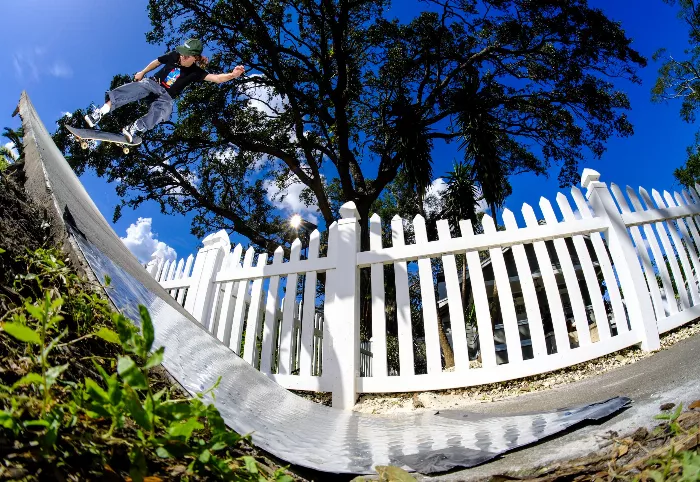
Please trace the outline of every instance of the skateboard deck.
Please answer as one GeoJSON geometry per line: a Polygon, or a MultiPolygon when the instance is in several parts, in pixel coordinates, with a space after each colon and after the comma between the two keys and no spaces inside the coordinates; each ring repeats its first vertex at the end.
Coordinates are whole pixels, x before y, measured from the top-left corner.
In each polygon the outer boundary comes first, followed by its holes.
{"type": "Polygon", "coordinates": [[[128,142],[124,135],[97,130],[76,128],[67,125],[66,127],[75,137],[81,141],[81,148],[86,149],[88,148],[87,140],[96,140],[114,143],[123,146],[123,152],[128,155],[129,152],[129,146],[137,146],[142,143],[142,139],[135,135],[132,142],[128,142]]]}

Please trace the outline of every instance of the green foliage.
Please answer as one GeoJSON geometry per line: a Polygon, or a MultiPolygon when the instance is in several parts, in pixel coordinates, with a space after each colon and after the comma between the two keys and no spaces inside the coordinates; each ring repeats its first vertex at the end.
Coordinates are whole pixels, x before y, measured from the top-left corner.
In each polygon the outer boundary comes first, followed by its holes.
{"type": "Polygon", "coordinates": [[[240,446],[249,440],[228,429],[214,404],[209,402],[218,383],[208,390],[193,397],[182,397],[168,387],[153,391],[151,370],[162,363],[165,348],[154,348],[154,327],[146,307],[140,306],[140,329],[121,314],[111,312],[109,306],[95,294],[78,289],[79,280],[51,250],[40,250],[26,257],[28,272],[17,277],[15,288],[20,292],[40,293],[39,297],[26,299],[0,319],[0,341],[5,350],[14,350],[28,361],[28,372],[14,381],[3,376],[0,386],[0,431],[28,447],[38,445],[42,450],[37,456],[49,461],[70,457],[70,446],[93,464],[92,473],[104,473],[119,460],[125,463],[129,476],[136,481],[143,480],[167,460],[187,464],[183,476],[211,478],[219,480],[291,480],[282,470],[274,471],[259,465],[255,458],[241,454],[240,446]],[[92,371],[77,380],[71,371],[78,361],[60,362],[56,351],[63,352],[91,340],[100,340],[114,346],[114,356],[91,356],[92,371]],[[89,326],[76,326],[76,319],[89,326]],[[77,431],[81,434],[76,441],[72,433],[77,431]]]}
{"type": "Polygon", "coordinates": [[[677,422],[677,420],[681,414],[683,405],[680,403],[673,412],[668,412],[656,415],[654,418],[658,420],[667,420],[669,428],[674,435],[678,435],[682,430],[680,426],[677,422]]]}
{"type": "MultiPolygon", "coordinates": [[[[194,213],[193,230],[198,235],[223,228],[232,229],[268,251],[291,241],[278,208],[287,187],[301,182],[304,202],[317,205],[327,226],[337,218],[337,206],[352,199],[364,221],[397,181],[402,197],[420,199],[432,181],[433,148],[456,140],[488,203],[498,206],[509,193],[508,177],[521,172],[547,173],[558,165],[561,185],[577,182],[578,162],[590,153],[599,158],[610,136],[629,136],[633,129],[625,113],[630,107],[627,95],[614,88],[612,77],[639,82],[635,70],[647,61],[635,51],[621,26],[583,0],[565,2],[426,0],[420,13],[404,22],[389,16],[389,0],[314,2],[307,0],[281,0],[272,2],[180,0],[151,0],[147,9],[153,27],[146,39],[172,47],[188,36],[201,37],[213,52],[211,71],[229,71],[239,63],[252,75],[219,85],[207,83],[192,87],[178,99],[178,121],[164,124],[145,135],[144,146],[127,156],[106,144],[85,151],[67,134],[62,117],[54,139],[79,174],[87,167],[116,182],[125,206],[135,207],[152,199],[168,214],[194,213]],[[270,187],[281,189],[272,199],[267,198],[270,187]]],[[[114,131],[146,110],[145,102],[124,107],[104,118],[102,129],[114,131]]],[[[114,78],[113,87],[131,79],[123,75],[114,78]]],[[[84,111],[79,109],[71,119],[81,119],[84,111]]],[[[363,222],[363,244],[369,238],[363,222]]]]}
{"type": "MultiPolygon", "coordinates": [[[[653,59],[662,62],[659,68],[656,82],[652,89],[652,100],[656,102],[664,102],[670,100],[681,100],[679,116],[686,122],[694,124],[700,103],[700,78],[698,74],[700,67],[700,18],[698,14],[700,6],[695,0],[663,0],[669,4],[678,7],[678,16],[688,28],[688,48],[681,52],[669,52],[665,49],[661,49],[654,54],[653,59]]],[[[700,133],[697,133],[694,145],[688,146],[686,164],[674,171],[674,175],[685,187],[693,187],[700,179],[700,133]]]]}
{"type": "Polygon", "coordinates": [[[4,145],[0,145],[0,172],[4,171],[8,166],[22,159],[23,155],[23,144],[22,139],[24,134],[22,126],[16,130],[6,127],[2,131],[2,137],[6,138],[13,146],[16,151],[16,153],[10,148],[4,145]]]}

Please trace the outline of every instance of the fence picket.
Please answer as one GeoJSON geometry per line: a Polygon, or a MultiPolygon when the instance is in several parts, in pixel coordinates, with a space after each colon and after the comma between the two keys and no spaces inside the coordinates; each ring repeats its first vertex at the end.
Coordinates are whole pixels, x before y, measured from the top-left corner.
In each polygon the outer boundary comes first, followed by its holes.
{"type": "MultiPolygon", "coordinates": [[[[215,283],[214,290],[214,295],[212,304],[212,308],[209,312],[209,319],[206,326],[211,333],[215,336],[218,336],[222,309],[224,304],[224,299],[226,292],[226,288],[225,283],[215,283]]],[[[224,255],[219,272],[223,272],[227,270],[232,262],[233,254],[232,249],[227,249],[224,255]]]]}
{"type": "MultiPolygon", "coordinates": [[[[492,322],[481,262],[478,251],[470,251],[466,253],[466,259],[470,278],[477,321],[477,327],[483,368],[494,368],[497,364],[495,353],[495,347],[492,322]]],[[[474,235],[472,224],[470,220],[464,220],[459,222],[461,237],[466,238],[473,237],[474,235]]]]}
{"type": "MultiPolygon", "coordinates": [[[[615,320],[623,320],[623,324],[627,326],[625,311],[619,287],[617,278],[613,269],[606,245],[600,232],[590,233],[590,237],[596,257],[602,272],[605,284],[612,307],[612,318],[615,320]]],[[[571,187],[571,193],[575,203],[583,219],[591,219],[593,216],[589,205],[581,191],[576,187],[571,187]]],[[[598,332],[600,340],[606,340],[611,338],[612,332],[610,321],[606,318],[601,322],[597,322],[598,332]]]]}
{"type": "MultiPolygon", "coordinates": [[[[690,237],[683,218],[679,218],[674,221],[672,220],[666,221],[671,234],[683,267],[686,281],[683,285],[688,286],[694,306],[697,306],[700,302],[700,296],[697,285],[694,281],[693,273],[698,271],[698,258],[696,254],[690,250],[686,250],[686,246],[690,243],[690,237]],[[692,261],[692,267],[688,257],[688,252],[690,252],[690,257],[692,261]]],[[[657,191],[655,194],[655,201],[658,196],[657,204],[660,208],[675,207],[676,205],[675,201],[668,191],[664,191],[662,199],[657,191]]]]}
{"type": "MultiPolygon", "coordinates": [[[[600,322],[604,322],[606,330],[608,324],[607,317],[598,278],[585,240],[583,236],[578,235],[572,237],[573,244],[578,256],[593,309],[593,313],[596,321],[596,328],[600,322]]],[[[576,220],[568,199],[564,194],[559,193],[556,199],[564,218],[564,222],[575,222],[576,220]]],[[[585,331],[589,331],[590,327],[587,322],[585,331]]],[[[601,328],[597,328],[599,332],[601,328]]]]}
{"type": "Polygon", "coordinates": [[[164,269],[165,263],[166,265],[166,260],[162,258],[159,258],[158,263],[157,273],[155,279],[160,282],[161,280],[164,269]]]}
{"type": "MultiPolygon", "coordinates": [[[[229,347],[240,356],[242,356],[241,349],[241,339],[243,331],[243,325],[245,317],[245,313],[246,297],[249,284],[249,280],[243,280],[238,282],[238,288],[236,296],[236,300],[232,322],[231,337],[229,341],[229,347]]],[[[254,251],[251,246],[245,253],[243,264],[241,268],[244,270],[252,266],[254,251]]]]}
{"type": "MultiPolygon", "coordinates": [[[[698,249],[700,246],[700,234],[694,221],[695,217],[685,218],[687,226],[690,231],[689,243],[688,250],[696,259],[700,260],[698,256],[698,249]]],[[[689,206],[693,206],[691,199],[685,190],[681,195],[675,193],[676,200],[679,205],[683,203],[689,206]]],[[[693,274],[693,282],[697,285],[700,278],[700,268],[697,268],[693,274]]],[[[700,286],[698,286],[699,290],[700,286]]]]}
{"type": "MultiPolygon", "coordinates": [[[[332,269],[326,272],[325,293],[323,313],[324,320],[332,320],[337,318],[335,314],[337,309],[336,298],[337,269],[332,269]]],[[[322,327],[322,336],[320,342],[320,351],[324,361],[333,357],[333,340],[329,329],[330,323],[323,322],[322,327]]],[[[338,238],[339,234],[337,222],[333,222],[328,229],[328,248],[326,257],[331,260],[336,260],[338,257],[338,238]]],[[[327,368],[321,376],[333,376],[333,370],[329,375],[327,368]]]]}
{"type": "MultiPolygon", "coordinates": [[[[645,236],[653,255],[655,264],[659,272],[667,302],[668,308],[671,315],[678,312],[678,308],[675,302],[675,297],[671,282],[671,279],[665,261],[658,243],[657,238],[652,226],[644,223],[643,228],[645,236]]],[[[641,212],[645,211],[637,195],[631,187],[627,186],[626,191],[635,212],[641,212]]]]}
{"type": "MultiPolygon", "coordinates": [[[[370,270],[372,298],[372,337],[373,341],[372,346],[373,353],[372,362],[372,372],[374,376],[388,376],[387,357],[385,300],[384,271],[384,264],[372,264],[370,270]]],[[[382,249],[382,224],[380,216],[376,213],[370,217],[370,250],[376,250],[382,249]]]]}
{"type": "Polygon", "coordinates": [[[215,284],[213,291],[213,295],[210,302],[211,304],[211,309],[209,309],[207,318],[203,320],[202,324],[206,330],[214,335],[216,335],[218,331],[218,324],[222,299],[224,292],[224,287],[219,284],[215,284]]]}
{"type": "MultiPolygon", "coordinates": [[[[681,276],[685,273],[692,273],[692,269],[686,252],[683,247],[683,244],[675,222],[682,223],[680,218],[675,220],[667,220],[662,223],[666,228],[671,237],[673,251],[675,254],[676,261],[680,260],[680,267],[682,267],[681,276]]],[[[653,189],[652,196],[657,208],[664,209],[676,205],[672,202],[668,207],[661,194],[657,190],[653,189]]],[[[692,287],[682,290],[683,291],[690,291],[690,295],[692,300],[692,304],[696,307],[700,299],[698,296],[697,287],[692,287]]],[[[686,279],[681,277],[681,285],[687,287],[690,283],[686,283],[686,279]]],[[[681,291],[680,285],[677,284],[679,291],[681,291]]]]}
{"type": "MultiPolygon", "coordinates": [[[[292,273],[287,276],[283,308],[282,312],[283,316],[280,334],[280,342],[278,363],[279,365],[278,374],[289,375],[293,366],[292,359],[294,354],[292,350],[292,342],[295,306],[296,305],[297,273],[292,273]]],[[[301,248],[301,242],[297,237],[292,244],[289,261],[290,263],[299,261],[301,248]]]]}
{"type": "MultiPolygon", "coordinates": [[[[224,285],[224,291],[222,297],[221,308],[219,312],[219,318],[217,324],[216,337],[227,346],[229,346],[235,302],[232,301],[235,300],[233,294],[235,289],[238,285],[238,282],[226,282],[224,285]]],[[[239,243],[229,255],[222,269],[231,270],[239,268],[242,254],[242,245],[239,243]]]]}
{"type": "Polygon", "coordinates": [[[172,260],[166,275],[165,280],[165,281],[169,281],[175,278],[174,277],[174,276],[176,268],[176,263],[177,259],[173,259],[175,260],[172,260]]]}
{"type": "MultiPolygon", "coordinates": [[[[442,372],[441,351],[438,332],[438,320],[437,316],[433,277],[430,258],[422,258],[417,261],[418,265],[424,329],[425,336],[427,367],[428,374],[442,372]]],[[[413,223],[416,243],[421,244],[428,242],[425,220],[420,214],[414,217],[413,223]]]]}
{"type": "MultiPolygon", "coordinates": [[[[264,373],[272,373],[272,369],[274,354],[273,347],[277,348],[277,336],[278,332],[277,321],[277,302],[279,293],[279,276],[274,276],[269,279],[268,292],[266,300],[265,314],[262,343],[261,359],[260,364],[260,371],[264,373]]],[[[284,249],[280,246],[274,252],[272,264],[275,265],[281,264],[284,256],[284,249]]]]}
{"type": "Polygon", "coordinates": [[[319,312],[315,313],[314,332],[317,334],[314,337],[314,349],[312,363],[312,376],[320,376],[322,367],[322,355],[324,315],[319,312]]]}
{"type": "MultiPolygon", "coordinates": [[[[684,191],[684,196],[689,202],[696,205],[696,211],[700,206],[700,197],[695,187],[691,187],[684,191]]],[[[700,233],[700,213],[692,217],[693,223],[700,233]]],[[[700,244],[696,244],[696,250],[700,251],[700,244]]],[[[698,277],[700,278],[700,273],[698,273],[698,277]]],[[[700,239],[697,240],[700,242],[700,239]]]]}
{"type": "MultiPolygon", "coordinates": [[[[243,359],[257,368],[259,367],[259,354],[258,350],[257,339],[260,335],[262,330],[262,324],[260,323],[262,295],[263,278],[256,278],[253,282],[251,293],[251,301],[246,326],[246,334],[243,359]]],[[[267,263],[267,252],[259,254],[257,266],[265,266],[267,263]]]]}
{"type": "MultiPolygon", "coordinates": [[[[528,321],[528,326],[530,334],[533,351],[533,356],[536,358],[547,355],[545,336],[540,309],[531,269],[529,263],[524,245],[520,244],[511,246],[525,305],[528,321]]],[[[515,230],[519,229],[513,212],[507,209],[504,209],[502,216],[506,230],[515,230]]]]}
{"type": "Polygon", "coordinates": [[[185,264],[185,259],[181,258],[178,263],[176,269],[173,279],[181,279],[183,276],[185,264]]]}
{"type": "MultiPolygon", "coordinates": [[[[534,241],[533,246],[543,282],[551,316],[556,346],[558,355],[570,351],[570,346],[563,307],[558,287],[551,260],[544,241],[534,241]]],[[[527,227],[533,227],[538,226],[538,222],[532,207],[525,203],[522,208],[522,213],[527,227]]]]}
{"type": "MultiPolygon", "coordinates": [[[[578,343],[580,347],[590,346],[591,342],[590,335],[590,331],[578,277],[575,269],[573,265],[572,257],[564,238],[558,238],[553,240],[553,244],[560,264],[573,314],[578,336],[578,343]]],[[[549,201],[543,197],[540,200],[540,206],[547,224],[557,224],[558,220],[549,201]]]]}
{"type": "MultiPolygon", "coordinates": [[[[700,237],[692,217],[682,218],[682,222],[678,220],[687,243],[685,247],[691,258],[693,265],[693,272],[692,281],[697,287],[698,275],[700,272],[700,258],[698,255],[697,246],[697,242],[700,237]]],[[[673,198],[677,206],[690,205],[680,193],[674,191],[673,198]]],[[[684,190],[682,194],[686,194],[684,190]]]]}
{"type": "MultiPolygon", "coordinates": [[[[452,346],[454,355],[455,367],[455,371],[465,371],[469,369],[469,358],[466,328],[465,330],[464,309],[460,288],[459,276],[457,270],[455,255],[451,254],[442,257],[448,308],[449,312],[450,325],[452,334],[452,346]]],[[[438,220],[437,225],[438,236],[440,240],[451,239],[449,225],[447,220],[438,220]]],[[[461,282],[466,283],[466,278],[461,282]]]]}
{"type": "MultiPolygon", "coordinates": [[[[182,276],[184,278],[190,278],[191,274],[192,266],[194,262],[194,257],[191,253],[187,259],[184,270],[182,276]]],[[[177,296],[177,302],[181,305],[183,305],[185,301],[185,297],[187,292],[192,286],[180,289],[177,296]]]]}
{"type": "MultiPolygon", "coordinates": [[[[631,226],[629,230],[637,250],[638,255],[641,259],[643,269],[652,300],[657,321],[665,317],[665,313],[661,296],[656,276],[648,250],[647,245],[642,237],[641,231],[639,226],[631,226]]],[[[626,214],[631,212],[628,204],[620,188],[615,184],[611,182],[611,188],[613,195],[619,206],[622,213],[626,214]]]]}
{"type": "MultiPolygon", "coordinates": [[[[303,300],[304,305],[301,322],[301,348],[299,360],[300,375],[311,375],[312,371],[315,312],[316,308],[315,303],[316,294],[317,274],[316,270],[305,273],[303,300]]],[[[311,233],[309,240],[308,255],[308,260],[313,260],[319,258],[320,235],[317,229],[311,233]]]]}
{"type": "MultiPolygon", "coordinates": [[[[177,265],[172,279],[174,280],[178,280],[182,278],[182,276],[184,268],[184,262],[185,264],[184,258],[181,258],[178,263],[177,265]]],[[[178,295],[181,288],[179,289],[174,289],[170,291],[171,296],[176,299],[178,298],[178,295]]]]}
{"type": "MultiPolygon", "coordinates": [[[[515,363],[523,360],[520,336],[519,331],[509,276],[507,270],[502,248],[498,247],[489,250],[494,276],[494,291],[497,289],[503,327],[505,336],[508,356],[508,363],[515,363]]],[[[484,236],[497,233],[493,218],[488,215],[484,215],[482,219],[482,225],[484,229],[484,236]]]]}
{"type": "MultiPolygon", "coordinates": [[[[682,289],[683,281],[679,265],[674,254],[674,250],[668,235],[664,222],[656,222],[654,224],[659,238],[666,254],[666,260],[669,264],[677,287],[682,306],[684,310],[689,308],[690,304],[686,290],[682,289]]],[[[649,211],[655,208],[651,198],[646,190],[640,187],[639,192],[649,211]]],[[[675,295],[668,300],[671,305],[671,300],[675,300],[675,295]]],[[[663,258],[660,262],[664,263],[663,258]]]]}
{"type": "MultiPolygon", "coordinates": [[[[396,295],[396,305],[398,329],[400,375],[402,376],[415,374],[412,326],[410,308],[410,300],[408,278],[407,263],[404,261],[394,263],[396,295]]],[[[405,246],[404,235],[403,222],[402,218],[397,215],[392,218],[391,224],[392,230],[392,247],[405,246]]]]}

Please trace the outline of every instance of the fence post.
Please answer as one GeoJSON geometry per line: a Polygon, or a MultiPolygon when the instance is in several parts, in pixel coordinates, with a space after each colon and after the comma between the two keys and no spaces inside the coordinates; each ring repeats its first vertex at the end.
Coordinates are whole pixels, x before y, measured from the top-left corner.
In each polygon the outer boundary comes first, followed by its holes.
{"type": "Polygon", "coordinates": [[[359,214],[353,202],[347,202],[340,209],[341,218],[337,226],[336,246],[329,246],[329,252],[334,252],[336,260],[332,284],[333,288],[331,316],[325,318],[324,323],[328,340],[324,343],[323,358],[323,376],[329,378],[332,388],[332,406],[340,409],[351,410],[357,400],[356,382],[359,375],[360,341],[360,281],[356,254],[360,248],[360,237],[359,214]]]}
{"type": "Polygon", "coordinates": [[[145,268],[150,275],[155,279],[157,274],[159,262],[159,258],[152,258],[147,264],[145,268]]]}
{"type": "Polygon", "coordinates": [[[582,186],[587,189],[587,196],[596,217],[608,219],[609,227],[606,235],[608,242],[608,247],[620,281],[632,330],[641,335],[641,348],[646,351],[652,351],[660,348],[659,334],[649,292],[639,260],[637,251],[634,246],[625,224],[606,183],[599,181],[600,173],[590,169],[584,169],[582,176],[582,186]]]}
{"type": "Polygon", "coordinates": [[[220,268],[225,255],[230,249],[230,240],[226,231],[222,230],[204,238],[202,247],[197,253],[193,269],[191,284],[186,295],[185,308],[194,318],[201,323],[208,319],[215,287],[214,280],[220,268]]]}

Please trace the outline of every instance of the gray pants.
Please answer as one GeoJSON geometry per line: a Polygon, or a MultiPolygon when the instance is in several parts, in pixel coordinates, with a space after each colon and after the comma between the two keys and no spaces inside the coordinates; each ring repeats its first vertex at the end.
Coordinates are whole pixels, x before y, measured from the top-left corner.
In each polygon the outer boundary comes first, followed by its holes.
{"type": "Polygon", "coordinates": [[[156,125],[169,119],[172,113],[174,101],[164,88],[156,81],[150,78],[145,78],[140,81],[128,83],[108,92],[107,94],[111,102],[111,110],[116,109],[126,104],[137,101],[146,97],[151,94],[158,95],[157,99],[150,104],[148,113],[136,121],[136,126],[139,131],[147,131],[153,129],[156,125]]]}

